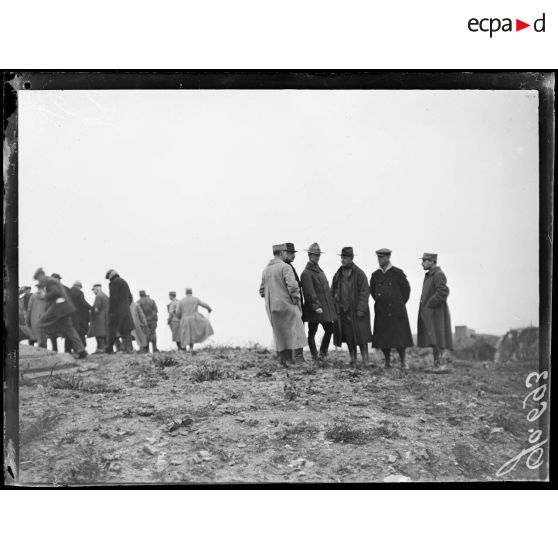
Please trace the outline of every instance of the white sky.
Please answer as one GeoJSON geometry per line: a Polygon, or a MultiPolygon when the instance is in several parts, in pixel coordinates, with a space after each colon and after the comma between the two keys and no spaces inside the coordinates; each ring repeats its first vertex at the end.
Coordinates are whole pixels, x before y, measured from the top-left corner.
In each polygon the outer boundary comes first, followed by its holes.
{"type": "Polygon", "coordinates": [[[369,275],[378,266],[374,251],[384,246],[393,250],[392,262],[407,273],[413,291],[407,307],[414,332],[423,274],[419,259],[424,251],[437,252],[450,288],[449,304],[453,325],[467,325],[480,332],[502,334],[509,328],[538,323],[538,103],[537,91],[258,91],[212,90],[140,91],[19,91],[19,284],[31,284],[36,267],[61,274],[68,287],[79,278],[89,301],[93,302],[92,284],[100,281],[109,292],[105,272],[113,267],[128,281],[136,299],[138,290],[145,289],[160,306],[159,338],[162,349],[172,346],[165,315],[169,289],[182,295],[187,286],[213,307],[214,343],[272,343],[271,329],[258,290],[263,268],[271,258],[271,244],[293,241],[299,251],[295,265],[300,274],[308,259],[303,249],[317,241],[325,252],[320,263],[330,281],[339,264],[338,254],[342,246],[354,246],[357,264],[369,275]]]}

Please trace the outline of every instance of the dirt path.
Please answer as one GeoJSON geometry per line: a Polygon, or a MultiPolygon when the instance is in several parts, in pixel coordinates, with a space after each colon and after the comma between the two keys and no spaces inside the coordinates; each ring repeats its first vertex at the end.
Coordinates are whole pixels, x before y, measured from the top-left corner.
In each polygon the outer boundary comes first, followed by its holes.
{"type": "MultiPolygon", "coordinates": [[[[423,357],[415,350],[410,357],[411,370],[406,374],[394,369],[353,370],[346,367],[346,354],[334,352],[326,368],[307,363],[289,371],[289,378],[265,350],[210,349],[191,356],[170,352],[157,355],[94,355],[89,360],[99,365],[96,371],[55,378],[46,383],[20,386],[20,482],[38,484],[177,482],[187,483],[318,482],[381,482],[387,479],[418,481],[448,481],[497,480],[496,470],[527,445],[529,423],[522,405],[525,377],[531,368],[518,364],[501,368],[470,362],[454,362],[451,374],[428,374],[423,357]]],[[[520,465],[504,479],[537,480],[537,472],[520,465]]]]}

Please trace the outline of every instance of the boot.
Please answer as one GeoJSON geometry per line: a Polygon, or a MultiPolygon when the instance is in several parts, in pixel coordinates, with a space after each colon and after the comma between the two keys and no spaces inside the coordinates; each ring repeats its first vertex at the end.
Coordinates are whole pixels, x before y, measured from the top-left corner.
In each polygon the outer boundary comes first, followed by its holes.
{"type": "Polygon", "coordinates": [[[382,351],[384,354],[385,362],[384,367],[387,369],[391,368],[391,349],[382,349],[382,351]]]}
{"type": "Polygon", "coordinates": [[[298,348],[294,350],[294,361],[299,362],[305,362],[304,354],[303,353],[303,348],[298,348]]]}
{"type": "Polygon", "coordinates": [[[348,345],[348,347],[350,358],[349,366],[354,367],[356,364],[357,355],[356,352],[356,346],[351,344],[352,345],[348,345]]]}
{"type": "Polygon", "coordinates": [[[279,352],[278,351],[279,362],[283,367],[288,368],[289,366],[288,362],[289,358],[289,350],[284,350],[279,352]]]}
{"type": "Polygon", "coordinates": [[[132,341],[131,333],[127,333],[124,337],[123,346],[123,351],[126,353],[134,353],[134,351],[132,341]]]}
{"type": "Polygon", "coordinates": [[[370,366],[369,361],[368,346],[367,344],[364,344],[360,345],[360,350],[363,363],[364,367],[368,367],[370,366]]]}

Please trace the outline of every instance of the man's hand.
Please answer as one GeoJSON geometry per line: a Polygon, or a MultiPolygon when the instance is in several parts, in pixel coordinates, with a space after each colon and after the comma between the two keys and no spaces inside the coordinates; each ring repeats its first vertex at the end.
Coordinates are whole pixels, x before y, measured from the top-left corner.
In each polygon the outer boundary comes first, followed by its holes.
{"type": "Polygon", "coordinates": [[[323,312],[322,308],[318,308],[317,310],[316,308],[316,313],[319,314],[323,314],[323,312]]]}
{"type": "Polygon", "coordinates": [[[357,311],[357,314],[356,314],[358,318],[362,318],[365,317],[365,312],[359,311],[357,311]]]}

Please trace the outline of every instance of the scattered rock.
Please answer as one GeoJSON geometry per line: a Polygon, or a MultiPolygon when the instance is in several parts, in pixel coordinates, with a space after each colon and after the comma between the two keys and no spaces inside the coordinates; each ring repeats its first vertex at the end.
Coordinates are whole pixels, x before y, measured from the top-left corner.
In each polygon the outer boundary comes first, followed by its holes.
{"type": "Polygon", "coordinates": [[[144,452],[145,453],[151,456],[153,456],[157,454],[158,452],[157,450],[150,446],[146,444],[144,445],[143,445],[142,449],[144,452]]]}
{"type": "Polygon", "coordinates": [[[388,476],[383,479],[383,482],[391,483],[410,482],[411,482],[411,478],[404,475],[398,474],[394,474],[388,476]]]}

